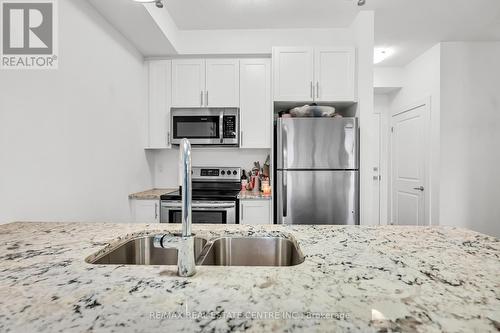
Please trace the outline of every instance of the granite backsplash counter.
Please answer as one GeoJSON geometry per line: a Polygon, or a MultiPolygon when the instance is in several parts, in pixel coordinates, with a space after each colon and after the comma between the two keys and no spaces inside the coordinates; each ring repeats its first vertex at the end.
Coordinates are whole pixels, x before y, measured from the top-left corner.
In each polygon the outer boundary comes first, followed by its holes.
{"type": "Polygon", "coordinates": [[[248,236],[283,236],[295,239],[306,258],[304,263],[290,267],[228,267],[198,266],[196,275],[190,278],[178,278],[175,266],[91,265],[84,260],[124,239],[157,233],[178,231],[179,226],[166,225],[84,223],[15,223],[0,226],[0,332],[133,332],[137,331],[188,332],[223,332],[234,331],[265,332],[318,332],[347,331],[351,332],[406,331],[426,332],[493,331],[500,330],[500,243],[498,239],[462,229],[438,227],[354,226],[223,226],[193,225],[196,236],[211,238],[223,235],[248,236]]]}
{"type": "Polygon", "coordinates": [[[239,196],[238,194],[238,199],[243,200],[271,200],[272,196],[271,194],[265,194],[261,192],[247,191],[240,191],[239,196]]]}
{"type": "Polygon", "coordinates": [[[133,193],[129,195],[129,199],[140,200],[160,200],[161,195],[162,195],[173,192],[178,190],[178,187],[177,189],[173,188],[167,188],[163,189],[153,188],[155,189],[151,189],[136,193],[133,193]]]}

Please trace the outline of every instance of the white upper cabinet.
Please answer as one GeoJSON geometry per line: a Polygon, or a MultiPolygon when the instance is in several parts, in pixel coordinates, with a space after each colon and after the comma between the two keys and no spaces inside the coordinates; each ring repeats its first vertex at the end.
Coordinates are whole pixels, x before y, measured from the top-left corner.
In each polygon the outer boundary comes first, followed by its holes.
{"type": "Polygon", "coordinates": [[[315,96],[314,101],[355,101],[355,96],[354,78],[355,72],[355,55],[354,48],[316,48],[315,51],[315,96]]]}
{"type": "Polygon", "coordinates": [[[176,59],[172,61],[172,106],[177,107],[200,107],[205,105],[205,60],[201,59],[176,59]]]}
{"type": "Polygon", "coordinates": [[[146,148],[150,149],[169,148],[170,146],[169,138],[170,118],[171,96],[171,60],[161,60],[159,61],[150,61],[148,65],[149,67],[149,106],[147,115],[146,144],[146,148]]]}
{"type": "Polygon", "coordinates": [[[273,48],[274,94],[274,100],[279,101],[305,101],[312,100],[313,96],[313,83],[314,79],[313,64],[313,48],[303,47],[288,47],[284,48],[273,48]]]}
{"type": "Polygon", "coordinates": [[[242,59],[240,62],[240,85],[241,89],[240,104],[241,125],[240,148],[271,148],[271,134],[272,112],[271,89],[271,59],[242,59]]]}
{"type": "Polygon", "coordinates": [[[355,49],[351,47],[335,48],[280,47],[273,49],[273,59],[274,101],[326,102],[347,101],[355,101],[355,49]]]}
{"type": "Polygon", "coordinates": [[[206,84],[204,102],[206,107],[238,107],[240,104],[240,97],[239,60],[235,59],[206,59],[206,84]]]}

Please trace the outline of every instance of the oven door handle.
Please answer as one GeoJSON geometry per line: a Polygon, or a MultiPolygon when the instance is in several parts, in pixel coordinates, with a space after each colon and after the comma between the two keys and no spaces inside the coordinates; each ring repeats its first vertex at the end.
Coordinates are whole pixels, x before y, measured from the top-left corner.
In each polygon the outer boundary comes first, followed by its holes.
{"type": "MultiPolygon", "coordinates": [[[[192,209],[217,209],[224,208],[228,209],[237,207],[235,203],[205,203],[207,204],[199,203],[193,203],[192,205],[192,209]]],[[[182,207],[182,203],[170,203],[162,202],[161,206],[163,207],[170,208],[180,208],[182,207]]]]}

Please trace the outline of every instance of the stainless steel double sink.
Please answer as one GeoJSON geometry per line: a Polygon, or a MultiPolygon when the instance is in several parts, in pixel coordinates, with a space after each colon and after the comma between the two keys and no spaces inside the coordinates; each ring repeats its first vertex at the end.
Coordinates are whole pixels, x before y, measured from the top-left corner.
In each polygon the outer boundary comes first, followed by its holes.
{"type": "MultiPolygon", "coordinates": [[[[195,237],[195,257],[196,265],[219,266],[293,266],[301,264],[305,259],[299,247],[292,241],[283,237],[220,237],[209,241],[205,238],[195,237]]],[[[154,236],[131,239],[108,253],[100,256],[89,262],[93,264],[115,265],[177,265],[177,249],[155,248],[153,244],[154,236]]]]}

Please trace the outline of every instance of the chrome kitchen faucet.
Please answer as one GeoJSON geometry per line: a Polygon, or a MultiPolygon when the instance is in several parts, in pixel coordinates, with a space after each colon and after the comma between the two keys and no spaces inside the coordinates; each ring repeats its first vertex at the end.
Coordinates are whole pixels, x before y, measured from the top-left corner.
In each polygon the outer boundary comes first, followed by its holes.
{"type": "Polygon", "coordinates": [[[194,237],[192,234],[192,184],[191,144],[187,139],[182,139],[180,146],[180,151],[179,155],[181,176],[182,214],[182,233],[179,237],[166,234],[154,236],[154,246],[164,248],[174,248],[178,250],[178,257],[177,261],[178,269],[178,276],[185,277],[193,276],[196,272],[194,249],[194,237]]]}

